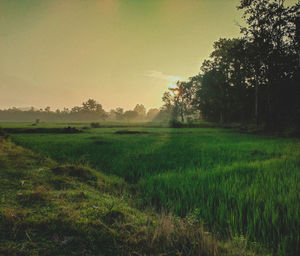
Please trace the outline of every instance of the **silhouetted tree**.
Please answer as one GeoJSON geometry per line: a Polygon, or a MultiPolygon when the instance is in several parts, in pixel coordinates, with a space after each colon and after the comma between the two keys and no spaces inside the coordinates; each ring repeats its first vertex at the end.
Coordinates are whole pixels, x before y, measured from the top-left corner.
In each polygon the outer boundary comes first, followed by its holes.
{"type": "Polygon", "coordinates": [[[141,104],[137,104],[133,110],[134,111],[138,114],[138,119],[143,120],[146,118],[146,107],[145,109],[144,105],[141,104]]]}
{"type": "Polygon", "coordinates": [[[205,60],[201,68],[201,72],[187,81],[177,83],[177,88],[170,89],[173,93],[167,92],[163,94],[164,110],[173,113],[182,120],[191,113],[200,113],[205,119],[220,122],[237,122],[262,124],[268,129],[282,129],[286,127],[296,126],[299,121],[300,105],[299,72],[297,72],[297,46],[297,40],[295,40],[295,23],[299,4],[293,5],[287,5],[285,0],[242,0],[237,8],[244,12],[244,18],[247,26],[241,28],[243,37],[238,39],[221,39],[214,43],[214,48],[209,60],[205,60]]]}
{"type": "Polygon", "coordinates": [[[152,108],[148,110],[147,115],[147,120],[152,121],[155,119],[155,118],[159,113],[160,112],[159,109],[156,108],[152,108]]]}
{"type": "Polygon", "coordinates": [[[132,110],[129,110],[125,112],[123,116],[126,121],[136,121],[138,118],[138,114],[137,112],[132,110]]]}

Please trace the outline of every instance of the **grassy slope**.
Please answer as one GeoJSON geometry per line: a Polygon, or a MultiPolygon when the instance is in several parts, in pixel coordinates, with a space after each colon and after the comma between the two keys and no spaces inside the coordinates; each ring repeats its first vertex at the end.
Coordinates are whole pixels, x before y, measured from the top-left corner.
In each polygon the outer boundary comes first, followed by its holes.
{"type": "Polygon", "coordinates": [[[142,255],[255,255],[246,249],[247,245],[244,240],[227,244],[219,244],[203,231],[202,226],[192,218],[177,218],[169,216],[144,213],[134,208],[130,195],[127,191],[128,185],[120,178],[106,176],[98,172],[80,166],[60,165],[53,161],[39,156],[12,143],[0,136],[0,178],[1,182],[0,191],[0,255],[20,255],[142,255]]]}
{"type": "Polygon", "coordinates": [[[158,208],[170,209],[177,214],[183,216],[192,211],[207,224],[210,229],[226,235],[243,234],[253,241],[260,242],[271,248],[280,255],[294,255],[300,252],[299,241],[300,220],[299,215],[300,171],[300,141],[296,139],[288,139],[248,135],[235,133],[230,130],[202,128],[177,129],[161,128],[131,128],[144,133],[135,135],[130,134],[118,135],[116,131],[129,128],[103,128],[87,130],[85,133],[68,135],[60,134],[19,134],[12,136],[17,142],[42,154],[47,155],[61,162],[71,162],[87,164],[97,169],[123,177],[129,182],[138,184],[142,204],[150,204],[158,208]]]}
{"type": "Polygon", "coordinates": [[[134,131],[147,132],[148,134],[133,135],[129,134],[120,135],[114,134],[117,131],[127,129],[113,128],[115,129],[105,128],[101,129],[93,129],[81,134],[74,134],[70,135],[60,134],[16,134],[12,137],[20,144],[30,148],[39,153],[50,156],[58,161],[88,163],[94,168],[123,177],[129,182],[135,183],[142,177],[148,177],[154,174],[169,171],[184,171],[187,169],[202,169],[209,170],[218,165],[224,166],[239,161],[250,161],[270,158],[274,154],[280,153],[282,146],[287,147],[288,143],[284,140],[245,135],[241,135],[234,133],[229,130],[219,129],[192,128],[182,129],[158,128],[135,128],[134,131]],[[259,148],[258,154],[251,153],[259,148]]]}

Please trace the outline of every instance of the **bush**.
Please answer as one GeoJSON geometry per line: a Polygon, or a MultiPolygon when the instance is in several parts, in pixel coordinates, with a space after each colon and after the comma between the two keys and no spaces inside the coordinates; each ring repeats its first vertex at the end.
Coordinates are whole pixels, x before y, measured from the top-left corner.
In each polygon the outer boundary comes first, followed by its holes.
{"type": "Polygon", "coordinates": [[[173,128],[182,128],[183,127],[183,123],[179,121],[176,119],[171,119],[169,122],[169,126],[173,128]]]}
{"type": "Polygon", "coordinates": [[[65,133],[73,134],[74,133],[79,133],[83,132],[75,127],[71,127],[69,126],[64,128],[63,128],[62,132],[65,133]]]}
{"type": "Polygon", "coordinates": [[[3,136],[5,140],[6,139],[8,138],[8,135],[0,126],[0,137],[3,136]]]}
{"type": "Polygon", "coordinates": [[[100,128],[101,126],[99,122],[93,122],[89,125],[93,128],[100,128]]]}

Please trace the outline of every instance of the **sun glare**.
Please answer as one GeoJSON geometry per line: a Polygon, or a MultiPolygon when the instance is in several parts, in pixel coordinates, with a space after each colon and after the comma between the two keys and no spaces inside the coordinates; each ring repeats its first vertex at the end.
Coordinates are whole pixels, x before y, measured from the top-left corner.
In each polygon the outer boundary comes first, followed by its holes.
{"type": "Polygon", "coordinates": [[[178,96],[180,94],[180,90],[177,88],[170,88],[171,91],[174,96],[178,96]]]}
{"type": "Polygon", "coordinates": [[[183,80],[179,77],[175,76],[170,76],[168,77],[169,83],[169,88],[175,89],[178,88],[177,83],[177,82],[183,80]]]}

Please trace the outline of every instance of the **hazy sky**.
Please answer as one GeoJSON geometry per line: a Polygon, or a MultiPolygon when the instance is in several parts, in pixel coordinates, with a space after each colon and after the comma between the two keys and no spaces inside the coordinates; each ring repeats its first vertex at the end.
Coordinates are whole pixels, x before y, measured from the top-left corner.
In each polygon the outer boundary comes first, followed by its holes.
{"type": "Polygon", "coordinates": [[[136,103],[144,104],[147,108],[162,106],[161,98],[172,80],[185,79],[198,73],[201,64],[212,50],[212,43],[222,37],[232,37],[239,36],[239,29],[235,22],[240,22],[241,13],[235,9],[239,0],[0,0],[0,108],[33,106],[38,107],[51,106],[53,109],[78,105],[89,98],[93,98],[100,102],[106,110],[120,106],[126,109],[133,108],[136,103]]]}

